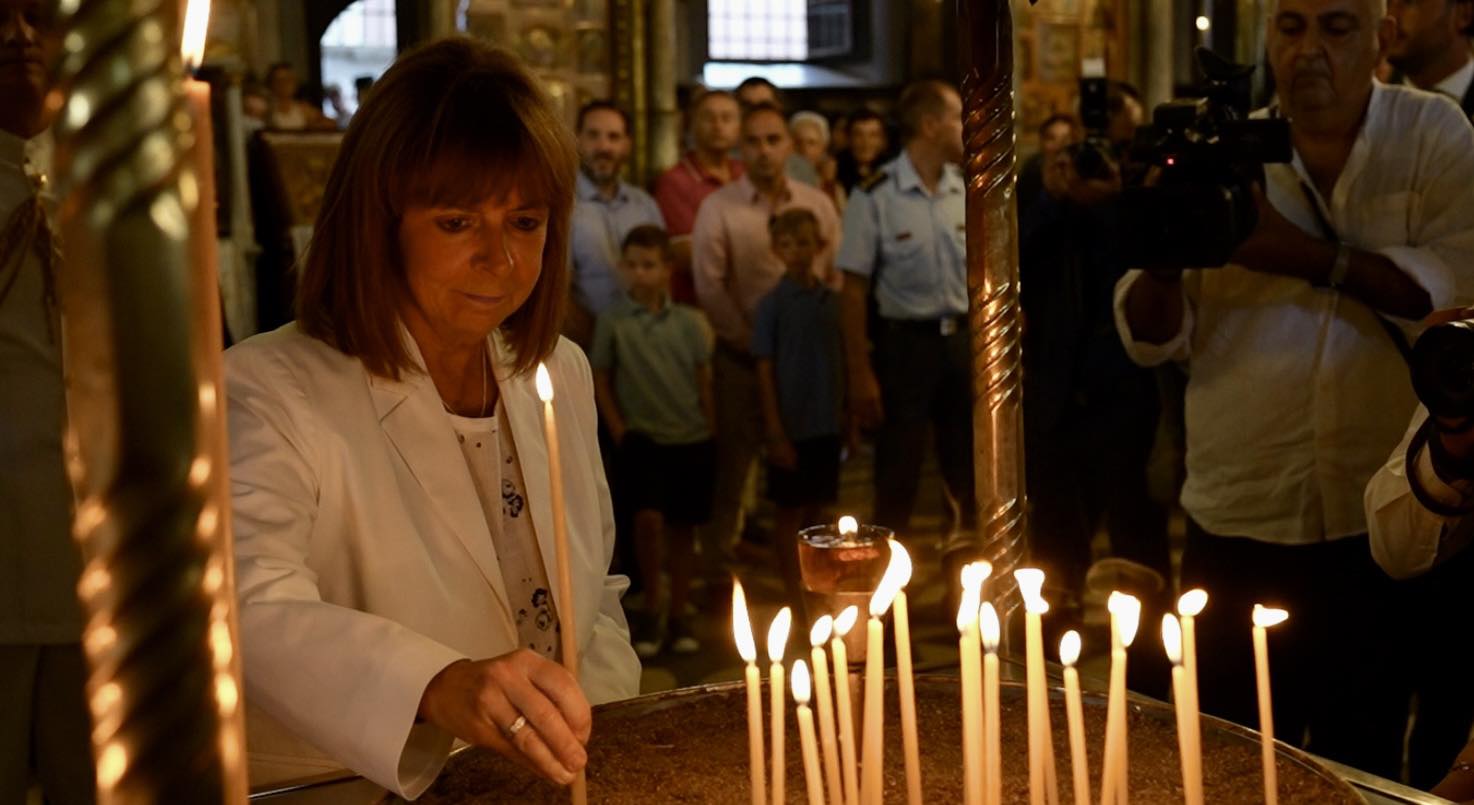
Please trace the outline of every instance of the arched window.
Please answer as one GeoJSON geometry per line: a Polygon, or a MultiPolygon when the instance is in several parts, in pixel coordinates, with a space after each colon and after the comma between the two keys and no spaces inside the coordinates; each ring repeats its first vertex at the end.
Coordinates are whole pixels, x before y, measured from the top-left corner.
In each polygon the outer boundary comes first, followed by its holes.
{"type": "MultiPolygon", "coordinates": [[[[320,39],[323,87],[327,89],[335,86],[339,89],[346,112],[352,114],[357,108],[359,99],[354,88],[359,78],[377,79],[394,60],[397,49],[396,0],[355,0],[341,11],[325,31],[320,39]]],[[[336,115],[331,108],[323,110],[330,115],[336,115]]]]}

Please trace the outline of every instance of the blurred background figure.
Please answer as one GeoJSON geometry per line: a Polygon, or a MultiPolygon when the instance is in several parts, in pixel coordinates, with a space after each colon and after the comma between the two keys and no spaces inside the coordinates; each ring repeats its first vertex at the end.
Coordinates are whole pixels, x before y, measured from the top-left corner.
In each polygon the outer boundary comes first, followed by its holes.
{"type": "Polygon", "coordinates": [[[848,148],[837,155],[836,162],[837,177],[845,193],[849,194],[857,184],[869,178],[888,156],[889,140],[885,118],[871,109],[861,108],[851,113],[846,119],[847,140],[848,148]]]}
{"type": "Polygon", "coordinates": [[[795,152],[811,164],[819,177],[819,188],[834,200],[837,211],[843,212],[845,197],[844,191],[837,179],[837,163],[830,153],[830,132],[828,120],[816,112],[803,111],[793,114],[788,123],[794,142],[795,152]]]}

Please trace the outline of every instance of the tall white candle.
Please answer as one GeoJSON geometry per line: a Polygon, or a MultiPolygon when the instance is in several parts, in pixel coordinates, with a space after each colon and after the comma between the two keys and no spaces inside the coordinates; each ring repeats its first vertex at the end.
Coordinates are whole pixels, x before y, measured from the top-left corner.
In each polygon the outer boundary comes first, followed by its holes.
{"type": "Polygon", "coordinates": [[[1032,568],[1015,570],[1014,574],[1025,608],[1026,644],[1026,687],[1029,733],[1029,761],[1030,801],[1032,805],[1053,805],[1057,800],[1057,782],[1051,785],[1055,772],[1052,761],[1052,732],[1049,725],[1048,696],[1042,632],[1042,616],[1050,608],[1041,595],[1045,572],[1032,568]]]}
{"type": "Polygon", "coordinates": [[[910,579],[912,570],[909,554],[899,540],[889,539],[894,563],[899,563],[902,567],[898,574],[900,588],[894,598],[892,606],[897,662],[897,677],[902,731],[903,753],[907,784],[907,805],[922,805],[922,783],[921,774],[909,627],[908,601],[904,588],[910,579]]]}
{"type": "Polygon", "coordinates": [[[831,639],[833,632],[833,617],[827,614],[820,617],[811,629],[810,636],[814,689],[819,727],[819,737],[825,784],[831,798],[837,802],[842,801],[843,793],[827,659],[824,645],[831,639]]]}
{"type": "Polygon", "coordinates": [[[883,694],[885,681],[883,668],[884,632],[881,619],[892,604],[906,578],[910,575],[909,558],[901,551],[895,550],[896,544],[892,542],[890,562],[869,604],[870,617],[867,626],[867,652],[865,669],[864,714],[862,752],[861,801],[865,805],[880,805],[884,796],[883,753],[883,694]]]}
{"type": "Polygon", "coordinates": [[[776,805],[785,801],[786,761],[785,733],[786,697],[785,673],[783,661],[792,620],[791,608],[784,606],[770,625],[767,640],[767,647],[770,664],[771,722],[770,726],[771,742],[771,802],[776,805]]]}
{"type": "Polygon", "coordinates": [[[732,612],[734,641],[746,666],[745,672],[749,750],[750,800],[753,805],[764,805],[766,795],[764,743],[762,721],[761,681],[757,664],[757,650],[741,582],[734,579],[732,612]]]}
{"type": "Polygon", "coordinates": [[[1191,742],[1191,757],[1196,766],[1197,774],[1201,780],[1201,768],[1202,746],[1195,632],[1195,618],[1205,609],[1209,597],[1205,590],[1193,589],[1183,594],[1179,599],[1177,605],[1182,636],[1182,651],[1188,719],[1187,731],[1191,742]]]}
{"type": "Polygon", "coordinates": [[[984,650],[983,666],[984,722],[984,780],[986,805],[1001,805],[1001,745],[999,688],[1000,680],[998,650],[1001,638],[1001,625],[995,609],[990,602],[985,602],[980,606],[979,615],[980,635],[984,650]]]}
{"type": "Polygon", "coordinates": [[[1078,632],[1070,629],[1062,638],[1059,650],[1060,661],[1064,669],[1063,674],[1066,696],[1066,710],[1071,759],[1072,777],[1075,802],[1087,805],[1091,802],[1086,743],[1084,730],[1082,697],[1078,671],[1075,666],[1081,653],[1081,639],[1078,632]]]}
{"type": "Polygon", "coordinates": [[[796,714],[799,728],[802,754],[804,766],[808,805],[825,805],[825,802],[812,713],[808,705],[810,698],[810,680],[806,663],[801,659],[794,663],[792,678],[792,691],[796,705],[796,714]]]}
{"type": "Polygon", "coordinates": [[[961,680],[961,708],[964,796],[964,805],[982,805],[983,787],[982,728],[982,693],[980,639],[978,623],[982,577],[978,563],[971,563],[962,567],[961,578],[962,595],[956,620],[959,636],[959,657],[961,680]]]}
{"type": "Polygon", "coordinates": [[[1254,649],[1261,737],[1261,755],[1263,770],[1264,798],[1267,805],[1277,805],[1277,776],[1273,726],[1271,691],[1267,637],[1267,629],[1284,622],[1289,616],[1284,609],[1268,608],[1255,604],[1252,615],[1254,649]]]}
{"type": "Polygon", "coordinates": [[[1134,639],[1139,623],[1141,604],[1135,597],[1118,592],[1112,592],[1108,600],[1108,609],[1111,613],[1112,643],[1110,681],[1101,798],[1103,805],[1114,803],[1125,805],[1128,801],[1127,703],[1126,694],[1127,651],[1134,639]]]}
{"type": "MultiPolygon", "coordinates": [[[[560,644],[563,664],[576,680],[580,678],[577,639],[577,621],[565,511],[563,475],[561,471],[561,450],[556,423],[554,403],[554,391],[546,364],[539,363],[535,375],[536,390],[544,405],[544,424],[549,473],[549,501],[552,509],[557,593],[554,602],[560,625],[560,644]]],[[[583,805],[587,800],[585,771],[580,769],[570,787],[574,805],[583,805]]]]}
{"type": "Polygon", "coordinates": [[[1194,748],[1190,734],[1191,721],[1188,715],[1190,704],[1187,694],[1185,669],[1183,665],[1181,625],[1176,617],[1167,612],[1162,619],[1162,642],[1172,668],[1172,684],[1179,739],[1179,751],[1186,805],[1204,805],[1200,772],[1195,767],[1193,755],[1194,748]]]}
{"type": "Polygon", "coordinates": [[[850,681],[846,646],[844,639],[858,620],[858,608],[854,605],[846,607],[834,620],[834,636],[831,642],[831,656],[834,672],[836,713],[842,764],[843,802],[847,805],[859,805],[859,791],[856,734],[853,720],[850,681]]]}

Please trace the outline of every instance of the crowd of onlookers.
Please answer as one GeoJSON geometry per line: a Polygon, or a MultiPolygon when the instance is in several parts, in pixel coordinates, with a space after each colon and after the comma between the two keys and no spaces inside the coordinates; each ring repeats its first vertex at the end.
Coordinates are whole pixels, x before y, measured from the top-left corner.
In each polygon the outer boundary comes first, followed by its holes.
{"type": "MultiPolygon", "coordinates": [[[[877,505],[881,521],[903,528],[915,498],[925,426],[940,413],[949,427],[938,432],[955,499],[969,497],[968,401],[962,220],[960,98],[940,81],[915,83],[900,96],[895,113],[901,148],[893,152],[890,121],[868,107],[834,120],[812,111],[789,112],[776,86],[754,77],[731,92],[711,89],[695,95],[687,108],[688,138],[681,160],[654,179],[648,192],[622,178],[632,145],[628,115],[612,103],[597,100],[580,109],[575,128],[581,166],[572,225],[570,310],[564,332],[588,351],[593,366],[609,471],[624,544],[624,566],[643,590],[643,608],[633,616],[634,645],[642,656],[698,650],[689,595],[697,579],[723,586],[742,540],[768,543],[793,605],[803,606],[795,536],[799,528],[826,520],[837,497],[841,459],[857,446],[862,425],[877,436],[877,505]],[[773,509],[772,526],[762,535],[750,519],[760,476],[773,509]],[[912,341],[930,336],[945,348],[935,359],[911,360],[912,341]],[[885,381],[878,383],[870,350],[892,343],[885,381]],[[883,264],[886,281],[869,286],[883,264]],[[882,403],[883,387],[896,397],[882,403]]],[[[953,504],[959,519],[970,506],[953,504]]]]}

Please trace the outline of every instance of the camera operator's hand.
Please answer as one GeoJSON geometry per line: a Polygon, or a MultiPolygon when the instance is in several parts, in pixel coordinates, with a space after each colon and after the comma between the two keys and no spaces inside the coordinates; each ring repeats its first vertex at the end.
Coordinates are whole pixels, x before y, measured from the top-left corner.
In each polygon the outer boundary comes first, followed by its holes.
{"type": "Polygon", "coordinates": [[[1049,195],[1057,199],[1064,200],[1083,206],[1094,206],[1115,197],[1121,192],[1122,184],[1119,167],[1111,160],[1102,158],[1109,174],[1106,178],[1083,178],[1077,171],[1072,153],[1062,149],[1044,168],[1044,186],[1049,195]]]}
{"type": "Polygon", "coordinates": [[[1253,189],[1258,215],[1258,223],[1250,237],[1241,244],[1233,257],[1233,262],[1255,271],[1274,274],[1289,274],[1284,268],[1283,256],[1297,248],[1313,245],[1318,239],[1307,233],[1284,217],[1268,200],[1261,186],[1255,184],[1253,189]]]}

